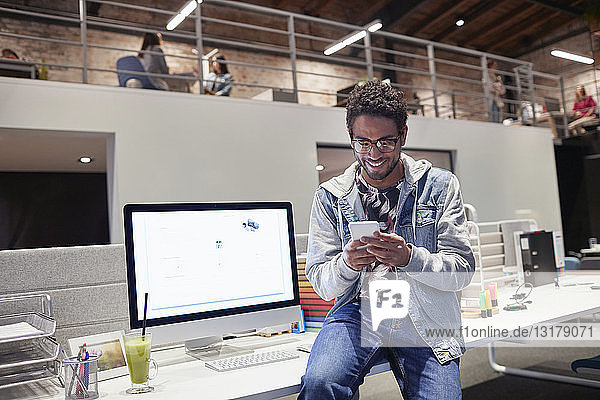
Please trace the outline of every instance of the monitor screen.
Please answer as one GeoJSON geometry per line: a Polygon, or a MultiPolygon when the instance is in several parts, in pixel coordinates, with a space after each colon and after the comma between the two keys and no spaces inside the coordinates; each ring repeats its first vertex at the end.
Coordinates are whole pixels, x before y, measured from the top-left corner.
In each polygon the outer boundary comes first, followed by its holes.
{"type": "Polygon", "coordinates": [[[127,204],[124,209],[126,255],[131,329],[143,326],[144,294],[148,292],[147,327],[226,316],[298,305],[299,301],[291,204],[286,202],[251,203],[127,204]]]}

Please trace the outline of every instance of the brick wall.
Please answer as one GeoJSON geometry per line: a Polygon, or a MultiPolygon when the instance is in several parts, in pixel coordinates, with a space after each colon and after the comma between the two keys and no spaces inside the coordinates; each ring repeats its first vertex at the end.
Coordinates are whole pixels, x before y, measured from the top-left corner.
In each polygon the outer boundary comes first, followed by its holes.
{"type": "MultiPolygon", "coordinates": [[[[290,61],[286,55],[241,50],[239,46],[227,46],[222,43],[211,42],[211,38],[275,45],[285,48],[289,43],[286,34],[260,31],[241,27],[225,26],[211,22],[203,22],[203,34],[205,38],[205,53],[216,47],[221,48],[228,61],[254,64],[279,68],[291,68],[290,61]]],[[[331,106],[336,104],[336,91],[347,87],[367,76],[365,68],[334,64],[298,57],[297,70],[314,74],[298,73],[299,99],[301,103],[320,106],[331,106]],[[344,78],[330,77],[326,75],[344,76],[344,78]]],[[[458,117],[486,120],[486,106],[482,99],[461,95],[461,91],[483,94],[480,71],[437,62],[436,67],[438,73],[469,79],[476,82],[470,83],[437,77],[438,101],[442,117],[451,117],[452,92],[456,103],[458,117]]],[[[426,106],[426,116],[433,116],[431,82],[428,72],[428,61],[399,54],[391,56],[374,50],[373,58],[376,63],[387,63],[410,70],[425,72],[423,74],[399,71],[391,73],[399,84],[414,87],[404,89],[410,101],[415,93],[426,106]]],[[[131,52],[91,48],[87,51],[89,68],[114,69],[118,57],[135,54],[141,46],[142,34],[129,34],[88,28],[88,44],[126,48],[131,52]]],[[[266,90],[266,87],[292,88],[291,72],[231,64],[229,68],[236,82],[231,95],[235,97],[250,98],[266,90]]],[[[78,66],[82,63],[81,47],[4,37],[0,36],[1,47],[10,47],[25,59],[78,66]]],[[[0,19],[0,31],[80,42],[79,24],[65,25],[11,18],[6,13],[0,19]]],[[[202,12],[205,17],[255,24],[284,31],[288,28],[286,19],[278,16],[267,16],[203,4],[202,12]]],[[[96,13],[98,17],[134,23],[143,19],[145,25],[154,26],[158,30],[165,25],[168,15],[102,5],[96,13]]],[[[296,32],[334,39],[348,33],[335,27],[318,25],[304,21],[296,21],[296,32]]],[[[426,48],[373,37],[373,46],[378,47],[390,47],[399,52],[426,56],[426,48]]],[[[163,47],[165,53],[193,57],[193,40],[186,43],[175,41],[167,35],[163,47]]],[[[81,82],[81,70],[77,69],[50,67],[48,76],[50,80],[81,82]]],[[[196,69],[197,60],[167,56],[166,61],[172,73],[192,72],[196,69]]],[[[87,81],[94,84],[117,85],[116,73],[90,70],[87,81]]],[[[480,67],[479,58],[437,50],[435,56],[480,67]]],[[[320,53],[329,43],[325,41],[297,37],[297,47],[320,53]]],[[[61,0],[56,2],[49,1],[47,5],[70,15],[78,9],[74,0],[61,0]]],[[[177,31],[193,32],[195,22],[188,20],[177,31]]],[[[500,69],[511,71],[513,66],[500,64],[500,69]]],[[[190,90],[195,93],[200,92],[197,81],[190,90]]],[[[144,0],[135,0],[127,3],[144,5],[144,0]]],[[[375,68],[375,76],[382,77],[382,69],[375,68]]],[[[532,53],[529,58],[533,60],[543,59],[532,53]]],[[[338,54],[347,55],[353,50],[347,49],[338,54]]],[[[363,51],[357,51],[358,57],[364,57],[363,51]]],[[[173,8],[162,3],[162,9],[173,8]]]]}
{"type": "MultiPolygon", "coordinates": [[[[301,103],[315,105],[334,105],[336,102],[335,91],[351,85],[357,80],[366,78],[366,72],[362,69],[299,59],[297,63],[297,71],[352,77],[357,79],[341,79],[314,75],[298,74],[298,89],[325,92],[331,95],[324,95],[305,93],[300,94],[301,103]]],[[[54,64],[78,66],[82,64],[82,47],[23,39],[0,37],[0,47],[11,48],[23,59],[54,64]]],[[[115,69],[117,59],[126,55],[135,55],[142,43],[142,35],[135,35],[92,29],[88,29],[87,44],[130,49],[131,52],[92,48],[88,49],[88,68],[105,69],[115,69]]],[[[240,85],[242,84],[259,85],[282,88],[292,88],[291,72],[273,70],[235,65],[230,65],[229,69],[237,83],[232,92],[232,96],[249,98],[267,89],[240,85]]],[[[76,42],[80,42],[80,30],[78,25],[69,26],[0,17],[0,27],[2,31],[32,36],[65,40],[76,42]]],[[[222,51],[228,61],[241,62],[280,68],[291,68],[290,58],[231,49],[222,51]]],[[[72,82],[81,82],[81,70],[77,69],[49,67],[48,80],[72,82]]],[[[166,60],[171,73],[193,72],[197,64],[196,60],[166,56],[166,60]]],[[[165,40],[162,46],[164,53],[194,57],[193,45],[165,40]]],[[[118,85],[116,74],[111,72],[88,71],[88,83],[107,85],[118,85]]],[[[198,93],[198,83],[192,86],[192,91],[198,93]]],[[[204,53],[210,51],[213,47],[205,46],[204,53]]]]}
{"type": "MultiPolygon", "coordinates": [[[[595,58],[597,66],[600,59],[600,38],[592,36],[586,32],[560,41],[551,45],[541,48],[522,57],[525,60],[533,62],[536,70],[553,74],[564,76],[565,98],[567,105],[567,111],[570,111],[572,105],[575,97],[575,87],[579,84],[584,84],[587,93],[592,95],[597,101],[600,88],[600,73],[594,71],[593,66],[575,62],[555,57],[550,55],[550,51],[554,49],[559,49],[590,57],[595,58]]],[[[568,33],[568,28],[558,34],[568,33]]],[[[559,94],[552,97],[560,97],[560,92],[559,94]]]]}

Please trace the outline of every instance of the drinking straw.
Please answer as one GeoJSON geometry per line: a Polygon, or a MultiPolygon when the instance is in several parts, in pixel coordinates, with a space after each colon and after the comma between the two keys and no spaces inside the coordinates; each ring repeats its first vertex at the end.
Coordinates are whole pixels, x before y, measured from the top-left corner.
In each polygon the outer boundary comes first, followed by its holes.
{"type": "Polygon", "coordinates": [[[148,298],[148,294],[146,291],[144,299],[144,307],[143,320],[142,333],[142,337],[146,336],[145,335],[146,326],[147,316],[147,310],[148,298]]]}

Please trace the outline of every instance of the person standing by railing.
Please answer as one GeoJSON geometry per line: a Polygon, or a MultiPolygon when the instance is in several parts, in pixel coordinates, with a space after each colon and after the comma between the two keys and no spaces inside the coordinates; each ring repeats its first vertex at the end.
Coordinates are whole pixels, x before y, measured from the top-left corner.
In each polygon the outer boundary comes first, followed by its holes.
{"type": "Polygon", "coordinates": [[[496,74],[498,66],[495,60],[489,60],[487,63],[488,81],[490,96],[488,100],[489,108],[489,120],[492,122],[498,123],[502,122],[502,109],[504,104],[500,98],[507,92],[503,84],[501,76],[496,74]]]}
{"type": "MultiPolygon", "coordinates": [[[[147,73],[165,74],[169,75],[169,69],[167,65],[161,48],[162,40],[160,33],[145,33],[141,50],[138,55],[144,68],[147,73]],[[146,52],[159,53],[161,54],[152,54],[146,52]]],[[[150,81],[157,87],[164,90],[169,90],[168,84],[162,79],[158,77],[149,76],[150,81]]]]}

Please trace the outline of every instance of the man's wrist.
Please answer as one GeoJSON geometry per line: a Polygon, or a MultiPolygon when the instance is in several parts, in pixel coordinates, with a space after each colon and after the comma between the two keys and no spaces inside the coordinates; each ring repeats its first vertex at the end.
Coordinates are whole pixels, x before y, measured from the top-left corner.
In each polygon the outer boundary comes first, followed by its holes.
{"type": "Polygon", "coordinates": [[[343,254],[342,252],[341,261],[341,265],[340,269],[344,269],[350,273],[350,274],[357,273],[361,272],[361,270],[354,269],[351,265],[347,263],[343,254]]]}
{"type": "Polygon", "coordinates": [[[408,250],[408,259],[407,259],[405,264],[399,267],[401,268],[406,267],[410,262],[412,258],[413,247],[412,244],[408,243],[407,242],[406,246],[408,250]]]}

